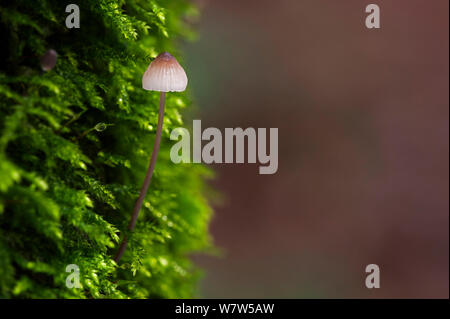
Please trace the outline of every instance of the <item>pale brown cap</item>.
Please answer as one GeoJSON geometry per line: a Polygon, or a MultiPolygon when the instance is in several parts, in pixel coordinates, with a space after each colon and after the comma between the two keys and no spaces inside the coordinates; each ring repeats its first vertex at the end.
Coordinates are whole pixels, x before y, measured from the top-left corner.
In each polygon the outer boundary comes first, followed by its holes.
{"type": "Polygon", "coordinates": [[[163,52],[157,56],[153,62],[152,61],[144,74],[142,80],[143,89],[164,92],[180,92],[185,90],[188,82],[186,74],[184,70],[173,56],[167,52],[163,52]]]}
{"type": "Polygon", "coordinates": [[[55,67],[57,60],[57,53],[55,50],[51,49],[47,51],[46,52],[40,59],[42,69],[45,71],[49,71],[55,67]]]}

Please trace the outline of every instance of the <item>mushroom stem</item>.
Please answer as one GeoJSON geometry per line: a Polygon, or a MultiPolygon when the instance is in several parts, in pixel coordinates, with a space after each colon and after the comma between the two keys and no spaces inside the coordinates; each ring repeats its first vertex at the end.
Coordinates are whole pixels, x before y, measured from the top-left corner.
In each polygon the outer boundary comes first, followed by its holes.
{"type": "MultiPolygon", "coordinates": [[[[160,92],[160,105],[157,128],[155,140],[151,157],[148,169],[138,198],[135,204],[129,225],[127,230],[132,231],[136,224],[138,216],[148,189],[150,184],[155,166],[160,144],[161,139],[163,122],[165,101],[165,92],[160,92]]],[[[117,252],[114,259],[117,264],[120,260],[127,247],[128,240],[126,235],[125,235],[117,252]]]]}

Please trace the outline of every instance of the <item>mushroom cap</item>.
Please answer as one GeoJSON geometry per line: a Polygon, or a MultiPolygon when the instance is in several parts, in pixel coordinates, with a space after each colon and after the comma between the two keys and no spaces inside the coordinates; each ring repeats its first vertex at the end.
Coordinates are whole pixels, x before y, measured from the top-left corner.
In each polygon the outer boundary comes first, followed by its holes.
{"type": "Polygon", "coordinates": [[[150,64],[143,76],[142,81],[143,88],[146,90],[150,90],[164,92],[180,92],[185,90],[188,82],[186,74],[184,70],[173,56],[167,52],[163,52],[156,57],[150,64]]]}
{"type": "Polygon", "coordinates": [[[57,56],[58,56],[56,51],[52,49],[49,50],[42,56],[40,60],[41,64],[41,68],[45,71],[49,71],[55,67],[57,60],[57,56]]]}

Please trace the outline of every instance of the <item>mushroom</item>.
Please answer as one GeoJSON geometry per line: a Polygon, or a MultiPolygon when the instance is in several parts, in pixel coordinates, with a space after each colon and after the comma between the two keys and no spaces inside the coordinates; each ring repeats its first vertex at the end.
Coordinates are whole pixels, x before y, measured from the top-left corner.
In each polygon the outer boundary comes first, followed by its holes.
{"type": "MultiPolygon", "coordinates": [[[[185,90],[187,85],[188,80],[184,70],[173,56],[167,52],[163,52],[156,57],[150,64],[143,76],[142,81],[143,90],[160,91],[160,104],[155,141],[148,169],[146,174],[145,179],[134,207],[130,222],[128,226],[129,231],[134,230],[139,213],[151,181],[159,149],[162,132],[165,102],[165,92],[181,92],[185,90]]],[[[118,263],[126,249],[127,245],[127,237],[125,235],[114,259],[118,263]]]]}
{"type": "Polygon", "coordinates": [[[49,49],[40,59],[41,67],[43,71],[49,71],[55,67],[57,60],[57,52],[54,50],[53,49],[49,49]]]}

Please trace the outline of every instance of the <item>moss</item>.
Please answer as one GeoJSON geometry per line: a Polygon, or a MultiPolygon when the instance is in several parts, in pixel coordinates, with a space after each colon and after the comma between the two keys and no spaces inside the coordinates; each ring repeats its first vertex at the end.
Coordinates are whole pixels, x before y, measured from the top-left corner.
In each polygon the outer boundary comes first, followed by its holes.
{"type": "Polygon", "coordinates": [[[113,0],[79,0],[81,29],[66,29],[65,5],[56,0],[31,1],[21,0],[0,5],[0,34],[4,43],[0,58],[0,298],[181,298],[194,296],[198,271],[189,260],[188,253],[211,248],[208,227],[211,211],[207,200],[204,180],[212,173],[201,165],[179,165],[171,163],[169,131],[182,124],[181,110],[191,103],[183,92],[167,95],[167,105],[162,144],[152,183],[127,250],[119,265],[115,264],[112,258],[124,233],[150,157],[157,120],[159,94],[141,89],[141,77],[150,61],[161,51],[172,51],[180,62],[182,57],[174,45],[178,39],[193,36],[185,22],[184,15],[196,13],[196,9],[183,0],[164,1],[144,0],[117,1],[113,0]],[[79,265],[81,288],[66,288],[66,267],[69,263],[79,265]],[[42,72],[39,59],[49,48],[58,52],[57,66],[47,72],[42,72]]]}

